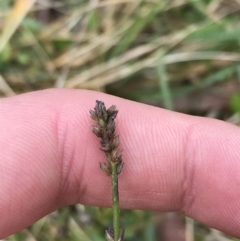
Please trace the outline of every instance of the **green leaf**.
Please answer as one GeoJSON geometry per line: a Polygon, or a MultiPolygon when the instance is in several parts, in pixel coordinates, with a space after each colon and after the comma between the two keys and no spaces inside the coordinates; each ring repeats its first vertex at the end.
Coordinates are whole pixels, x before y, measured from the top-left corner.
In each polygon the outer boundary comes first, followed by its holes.
{"type": "Polygon", "coordinates": [[[240,93],[236,93],[232,95],[230,102],[230,106],[231,110],[235,113],[236,112],[240,112],[240,93]]]}

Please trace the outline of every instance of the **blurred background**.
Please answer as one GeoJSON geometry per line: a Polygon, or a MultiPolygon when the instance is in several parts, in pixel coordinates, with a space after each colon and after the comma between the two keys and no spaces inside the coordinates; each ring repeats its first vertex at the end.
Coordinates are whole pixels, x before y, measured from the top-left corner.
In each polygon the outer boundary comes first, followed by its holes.
{"type": "MultiPolygon", "coordinates": [[[[51,88],[76,88],[97,90],[125,98],[189,114],[220,119],[240,125],[240,19],[240,0],[75,0],[0,0],[0,96],[5,97],[36,90],[51,88]]],[[[32,226],[6,239],[7,240],[19,240],[40,241],[44,240],[75,241],[104,241],[104,231],[111,223],[111,210],[94,207],[87,207],[79,204],[61,209],[40,220],[32,226]]],[[[237,240],[176,213],[154,213],[136,210],[123,210],[121,215],[122,223],[126,228],[125,240],[133,241],[150,240],[170,241],[174,240],[187,241],[197,240],[216,241],[237,240]]]]}

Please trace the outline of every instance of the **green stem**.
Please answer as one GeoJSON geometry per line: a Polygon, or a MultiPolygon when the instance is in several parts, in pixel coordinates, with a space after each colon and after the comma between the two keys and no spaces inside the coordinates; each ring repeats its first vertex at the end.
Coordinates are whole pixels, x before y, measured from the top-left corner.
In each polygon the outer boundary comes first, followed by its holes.
{"type": "Polygon", "coordinates": [[[118,185],[118,181],[117,168],[117,164],[113,162],[109,162],[111,163],[112,175],[111,174],[112,182],[112,202],[113,208],[112,206],[113,212],[113,225],[114,237],[114,241],[118,241],[120,232],[119,223],[119,202],[118,185]]]}

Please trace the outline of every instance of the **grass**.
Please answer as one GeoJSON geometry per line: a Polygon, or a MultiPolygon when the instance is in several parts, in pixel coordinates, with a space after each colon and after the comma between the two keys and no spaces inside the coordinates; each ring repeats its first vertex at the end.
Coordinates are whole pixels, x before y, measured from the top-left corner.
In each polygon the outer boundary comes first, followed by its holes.
{"type": "MultiPolygon", "coordinates": [[[[239,125],[240,121],[239,112],[240,70],[239,38],[240,30],[239,20],[240,2],[236,0],[128,0],[83,1],[75,0],[50,1],[18,0],[0,0],[0,34],[0,97],[8,96],[40,89],[53,88],[83,88],[106,92],[122,97],[186,113],[223,119],[239,125]]],[[[8,238],[8,240],[87,240],[104,240],[103,232],[111,219],[111,213],[108,209],[92,208],[78,205],[64,208],[42,219],[31,227],[8,238]]],[[[127,240],[158,240],[157,228],[162,225],[163,215],[139,211],[124,211],[123,216],[129,231],[125,234],[127,240]]],[[[225,236],[186,219],[186,233],[198,240],[204,240],[208,235],[225,236]]],[[[184,221],[180,215],[179,220],[184,221]]]]}

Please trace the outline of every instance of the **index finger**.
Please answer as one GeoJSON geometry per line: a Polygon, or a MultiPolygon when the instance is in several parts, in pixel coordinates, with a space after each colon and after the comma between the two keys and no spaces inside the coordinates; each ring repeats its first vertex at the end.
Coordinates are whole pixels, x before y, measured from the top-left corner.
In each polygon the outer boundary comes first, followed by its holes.
{"type": "Polygon", "coordinates": [[[97,162],[105,159],[104,155],[99,149],[98,139],[92,134],[91,129],[92,122],[89,116],[89,109],[93,108],[96,99],[104,101],[107,106],[114,104],[118,106],[117,131],[120,135],[122,148],[124,149],[123,160],[125,164],[120,180],[120,203],[122,207],[127,208],[167,211],[179,210],[196,219],[208,225],[222,230],[236,236],[240,236],[238,228],[240,221],[238,212],[239,208],[239,191],[240,152],[238,147],[240,142],[240,131],[238,127],[216,120],[185,115],[95,92],[74,90],[47,90],[18,96],[0,101],[0,111],[5,114],[0,117],[0,131],[1,135],[0,146],[0,170],[5,175],[0,176],[2,186],[0,201],[1,212],[0,221],[0,232],[3,237],[28,225],[42,216],[62,205],[80,203],[90,205],[111,206],[111,191],[109,178],[102,173],[97,162]]]}

